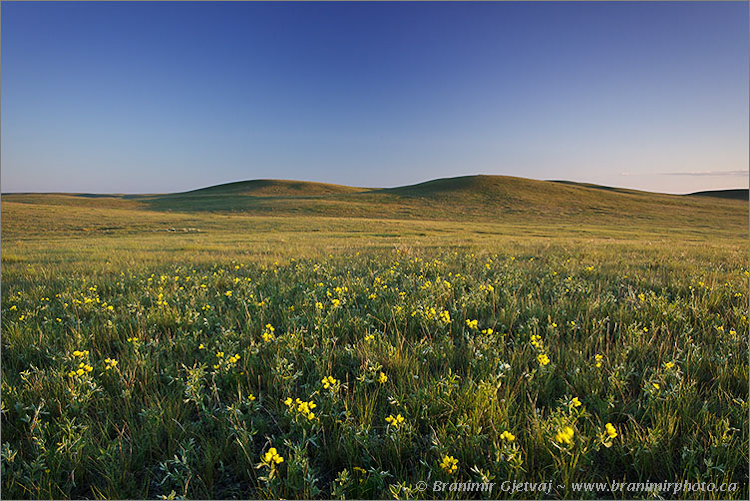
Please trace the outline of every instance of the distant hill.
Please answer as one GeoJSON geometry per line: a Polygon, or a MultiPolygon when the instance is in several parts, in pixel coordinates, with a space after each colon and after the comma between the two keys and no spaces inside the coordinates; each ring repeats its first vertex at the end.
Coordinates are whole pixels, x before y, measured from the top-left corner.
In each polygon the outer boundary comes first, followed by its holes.
{"type": "Polygon", "coordinates": [[[747,190],[731,190],[690,195],[672,195],[560,181],[542,181],[506,176],[479,175],[439,179],[396,188],[372,189],[302,181],[258,180],[230,183],[179,193],[155,195],[126,195],[101,197],[67,194],[11,194],[3,196],[3,201],[47,205],[134,209],[191,214],[203,212],[288,217],[319,216],[337,218],[359,218],[370,219],[497,222],[516,224],[521,228],[530,224],[608,226],[615,228],[635,224],[666,229],[730,226],[739,232],[746,231],[748,209],[747,190]]]}
{"type": "Polygon", "coordinates": [[[703,224],[699,221],[720,219],[748,209],[740,200],[662,194],[569,182],[542,181],[506,176],[477,175],[440,179],[394,188],[370,189],[301,181],[260,180],[231,183],[176,194],[135,197],[154,210],[185,212],[219,212],[287,216],[306,215],[336,217],[474,221],[540,221],[597,224],[601,221],[616,224],[637,220],[668,225],[680,220],[687,224],[703,224]]]}
{"type": "Polygon", "coordinates": [[[335,194],[360,192],[367,189],[357,188],[341,185],[302,181],[263,179],[228,183],[179,193],[172,194],[173,196],[230,195],[243,195],[263,197],[294,196],[319,196],[335,194]]]}
{"type": "Polygon", "coordinates": [[[730,199],[748,201],[749,199],[749,189],[730,189],[726,190],[720,190],[695,192],[688,196],[696,196],[713,197],[725,199],[730,199]]]}

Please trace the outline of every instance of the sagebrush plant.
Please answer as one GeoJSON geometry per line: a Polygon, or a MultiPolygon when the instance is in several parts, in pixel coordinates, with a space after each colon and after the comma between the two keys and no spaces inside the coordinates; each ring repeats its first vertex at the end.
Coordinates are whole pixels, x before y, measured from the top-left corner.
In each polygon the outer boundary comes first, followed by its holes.
{"type": "MultiPolygon", "coordinates": [[[[216,263],[186,262],[126,266],[78,265],[64,273],[55,271],[54,262],[15,262],[2,268],[2,488],[9,498],[296,498],[487,497],[487,493],[419,492],[419,480],[553,482],[553,497],[603,496],[570,491],[572,481],[688,481],[737,482],[739,489],[721,497],[748,498],[748,273],[746,244],[713,248],[663,245],[641,253],[626,245],[598,246],[574,241],[556,245],[455,247],[437,246],[347,249],[307,257],[290,250],[274,261],[217,255],[216,263]]],[[[710,497],[710,493],[690,493],[690,497],[710,497]]]]}

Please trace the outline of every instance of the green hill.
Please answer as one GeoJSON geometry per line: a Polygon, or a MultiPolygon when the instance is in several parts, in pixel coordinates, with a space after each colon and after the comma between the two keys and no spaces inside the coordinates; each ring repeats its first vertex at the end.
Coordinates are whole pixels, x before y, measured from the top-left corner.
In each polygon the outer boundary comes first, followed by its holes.
{"type": "Polygon", "coordinates": [[[352,193],[364,191],[365,189],[339,185],[313,182],[284,180],[263,179],[228,183],[208,187],[175,194],[171,195],[176,197],[187,196],[244,195],[262,197],[304,196],[305,197],[352,193]]]}
{"type": "Polygon", "coordinates": [[[729,189],[727,190],[720,190],[706,191],[696,192],[689,195],[692,196],[697,196],[714,197],[719,198],[741,200],[747,202],[749,197],[749,189],[729,189]]]}
{"type": "Polygon", "coordinates": [[[3,201],[26,204],[127,210],[131,211],[190,214],[238,214],[252,216],[313,217],[470,222],[503,223],[526,225],[533,224],[620,228],[637,226],[642,229],[658,228],[663,231],[691,231],[695,229],[720,227],[736,235],[747,235],[748,200],[728,197],[671,195],[568,182],[540,181],[514,177],[479,175],[440,179],[397,188],[371,189],[301,181],[259,180],[224,184],[181,193],[157,195],[134,195],[99,197],[65,194],[11,194],[3,196],[3,201]]]}

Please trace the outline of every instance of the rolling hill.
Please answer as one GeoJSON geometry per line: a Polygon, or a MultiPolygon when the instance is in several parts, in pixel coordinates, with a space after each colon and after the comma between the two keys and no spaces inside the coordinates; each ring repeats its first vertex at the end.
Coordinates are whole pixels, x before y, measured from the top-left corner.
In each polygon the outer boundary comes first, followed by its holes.
{"type": "Polygon", "coordinates": [[[521,220],[570,221],[590,223],[640,220],[665,224],[712,224],[707,220],[740,217],[748,212],[748,204],[736,199],[662,194],[566,182],[540,181],[515,177],[478,175],[439,179],[398,188],[370,189],[297,181],[264,180],[225,184],[182,193],[141,197],[140,201],[152,209],[185,212],[216,212],[285,215],[307,215],[341,217],[446,220],[521,220]]]}
{"type": "Polygon", "coordinates": [[[628,226],[674,231],[719,227],[740,235],[747,234],[748,201],[733,192],[715,194],[671,195],[568,182],[531,180],[517,177],[478,175],[433,180],[413,185],[382,189],[360,188],[302,181],[258,180],[223,184],[180,193],[149,195],[131,195],[93,196],[89,194],[11,194],[3,195],[3,204],[10,203],[85,207],[90,210],[123,210],[149,213],[182,214],[186,216],[203,214],[287,217],[315,217],[501,223],[528,225],[536,224],[618,228],[628,226]]]}
{"type": "Polygon", "coordinates": [[[701,196],[721,198],[728,199],[732,199],[744,201],[748,201],[749,195],[749,189],[730,189],[728,190],[720,190],[706,191],[696,192],[689,195],[692,196],[701,196]]]}
{"type": "Polygon", "coordinates": [[[366,188],[357,188],[340,185],[303,181],[283,180],[263,179],[226,183],[175,194],[171,196],[205,196],[228,195],[241,195],[267,197],[296,196],[310,197],[361,192],[367,190],[366,188]]]}

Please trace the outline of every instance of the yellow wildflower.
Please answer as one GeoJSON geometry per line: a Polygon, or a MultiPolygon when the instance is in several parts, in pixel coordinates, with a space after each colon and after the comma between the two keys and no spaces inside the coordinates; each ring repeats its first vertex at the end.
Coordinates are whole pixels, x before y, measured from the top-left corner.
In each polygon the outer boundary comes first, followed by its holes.
{"type": "Polygon", "coordinates": [[[458,460],[451,456],[446,455],[440,464],[440,467],[449,474],[452,474],[456,472],[458,468],[458,460]]]}
{"type": "Polygon", "coordinates": [[[379,374],[378,381],[380,384],[384,384],[387,382],[388,378],[382,371],[379,374]]]}
{"type": "Polygon", "coordinates": [[[500,438],[509,442],[513,442],[515,440],[515,436],[511,433],[507,431],[504,431],[501,435],[500,433],[500,438]]]}
{"type": "Polygon", "coordinates": [[[595,366],[598,368],[600,368],[602,364],[603,356],[599,354],[596,354],[595,357],[595,366]]]}
{"type": "Polygon", "coordinates": [[[574,431],[571,427],[567,426],[561,431],[556,434],[555,440],[560,443],[568,444],[568,445],[572,443],[572,439],[574,435],[574,431]]]}
{"type": "Polygon", "coordinates": [[[284,458],[280,455],[278,453],[277,449],[272,447],[264,454],[262,458],[264,463],[271,465],[279,464],[283,462],[284,458]]]}
{"type": "Polygon", "coordinates": [[[396,415],[398,416],[389,415],[389,416],[385,418],[386,422],[387,422],[395,428],[398,429],[400,426],[405,420],[405,418],[400,414],[396,415]]]}
{"type": "Polygon", "coordinates": [[[440,314],[440,319],[443,323],[447,324],[451,323],[451,318],[449,312],[445,310],[443,310],[440,314]]]}
{"type": "Polygon", "coordinates": [[[332,386],[334,386],[337,382],[337,380],[331,376],[327,376],[329,377],[324,377],[321,382],[323,386],[323,388],[327,390],[328,389],[332,386]]]}
{"type": "Polygon", "coordinates": [[[614,426],[610,423],[606,423],[605,427],[607,435],[608,435],[610,439],[614,439],[618,434],[614,426]]]}

